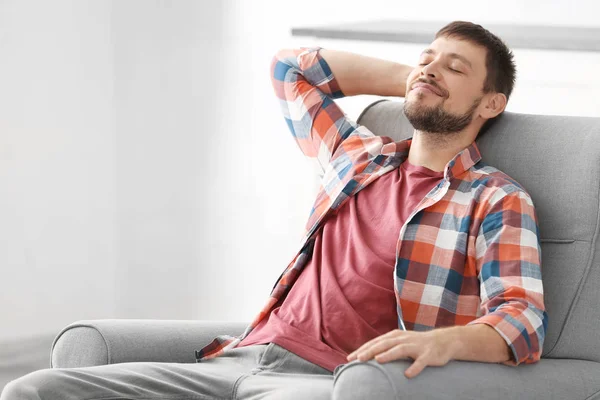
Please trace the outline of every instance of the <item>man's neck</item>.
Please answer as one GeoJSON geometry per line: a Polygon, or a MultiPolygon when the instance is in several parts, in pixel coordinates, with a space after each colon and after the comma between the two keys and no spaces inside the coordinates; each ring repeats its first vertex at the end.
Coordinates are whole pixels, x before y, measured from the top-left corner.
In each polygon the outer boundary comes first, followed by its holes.
{"type": "Polygon", "coordinates": [[[466,132],[458,132],[454,134],[433,134],[416,130],[415,129],[412,139],[408,160],[412,164],[418,166],[423,166],[437,172],[442,172],[448,162],[454,158],[458,153],[470,145],[474,140],[472,136],[466,134],[466,132]]]}

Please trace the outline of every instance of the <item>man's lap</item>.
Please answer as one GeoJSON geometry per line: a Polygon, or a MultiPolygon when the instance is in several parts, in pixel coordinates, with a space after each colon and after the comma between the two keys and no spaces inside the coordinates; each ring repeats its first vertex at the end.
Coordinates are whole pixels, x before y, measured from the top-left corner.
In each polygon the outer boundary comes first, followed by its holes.
{"type": "Polygon", "coordinates": [[[274,345],[270,352],[265,352],[260,361],[260,366],[252,370],[250,374],[241,377],[236,389],[235,398],[247,400],[273,400],[277,399],[296,400],[306,399],[325,400],[330,400],[333,386],[333,374],[329,371],[300,357],[295,354],[284,349],[278,345],[274,345]]]}
{"type": "Polygon", "coordinates": [[[199,363],[177,363],[135,362],[79,368],[58,368],[35,371],[9,383],[2,392],[0,400],[42,399],[46,400],[63,399],[91,400],[104,399],[250,399],[301,398],[330,399],[334,377],[329,371],[309,362],[274,344],[242,347],[230,350],[219,356],[199,363]]]}

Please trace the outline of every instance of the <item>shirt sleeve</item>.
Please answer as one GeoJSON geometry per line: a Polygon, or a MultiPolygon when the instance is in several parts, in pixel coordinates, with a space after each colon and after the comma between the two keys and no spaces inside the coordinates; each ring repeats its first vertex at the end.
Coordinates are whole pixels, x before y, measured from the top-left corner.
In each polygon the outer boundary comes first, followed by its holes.
{"type": "Polygon", "coordinates": [[[466,325],[481,323],[489,325],[497,331],[511,349],[512,359],[502,363],[511,366],[515,366],[521,363],[531,364],[540,360],[548,321],[543,299],[543,290],[541,270],[541,250],[537,217],[531,197],[526,192],[519,190],[508,193],[500,188],[492,198],[498,199],[493,204],[483,220],[476,239],[476,263],[480,286],[481,306],[485,314],[466,325]]]}
{"type": "Polygon", "coordinates": [[[325,59],[319,53],[320,47],[306,48],[302,47],[298,49],[282,49],[273,58],[271,65],[271,78],[273,87],[280,104],[283,115],[291,133],[304,155],[315,161],[320,176],[322,177],[334,154],[342,142],[356,131],[359,125],[349,119],[333,100],[345,96],[325,59]]]}

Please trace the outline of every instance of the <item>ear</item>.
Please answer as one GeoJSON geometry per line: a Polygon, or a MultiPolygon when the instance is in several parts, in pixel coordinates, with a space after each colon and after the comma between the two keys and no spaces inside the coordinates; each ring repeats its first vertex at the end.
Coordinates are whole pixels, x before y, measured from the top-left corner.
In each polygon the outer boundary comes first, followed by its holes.
{"type": "Polygon", "coordinates": [[[480,114],[484,119],[490,119],[495,117],[504,111],[507,103],[507,97],[502,93],[492,93],[485,97],[488,97],[484,104],[484,107],[480,114]]]}

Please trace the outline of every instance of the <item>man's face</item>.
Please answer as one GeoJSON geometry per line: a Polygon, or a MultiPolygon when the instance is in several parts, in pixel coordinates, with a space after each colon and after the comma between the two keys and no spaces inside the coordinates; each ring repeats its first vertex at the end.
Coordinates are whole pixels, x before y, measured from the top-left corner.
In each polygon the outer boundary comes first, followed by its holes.
{"type": "Polygon", "coordinates": [[[467,41],[454,38],[439,37],[420,56],[419,64],[407,78],[407,91],[405,97],[404,110],[407,117],[415,129],[426,132],[435,133],[453,133],[461,131],[469,125],[477,112],[483,96],[483,86],[486,75],[486,49],[467,41]]]}

